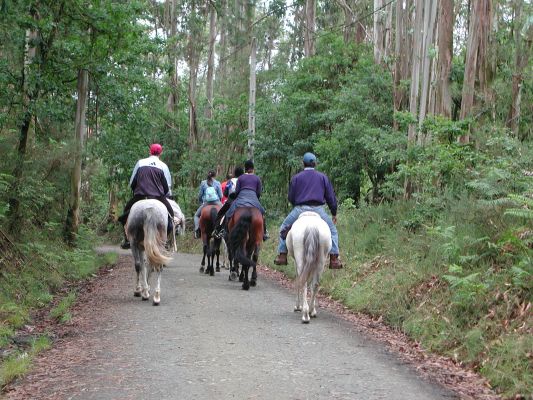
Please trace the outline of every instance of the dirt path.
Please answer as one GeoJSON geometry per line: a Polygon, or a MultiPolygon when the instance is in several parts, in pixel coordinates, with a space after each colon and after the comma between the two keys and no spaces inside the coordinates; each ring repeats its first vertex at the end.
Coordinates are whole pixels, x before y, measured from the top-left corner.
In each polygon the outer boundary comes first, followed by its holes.
{"type": "Polygon", "coordinates": [[[198,273],[200,257],[196,255],[178,254],[163,274],[161,306],[156,307],[133,296],[134,271],[129,257],[124,256],[116,268],[105,275],[105,279],[80,297],[79,305],[74,309],[73,331],[36,360],[35,368],[25,379],[13,386],[7,394],[8,399],[357,399],[429,400],[454,398],[451,393],[420,378],[411,368],[388,353],[379,345],[354,330],[352,325],[329,312],[319,310],[318,318],[307,325],[300,324],[301,315],[293,312],[293,294],[259,274],[258,286],[247,292],[242,290],[239,283],[229,282],[227,270],[210,277],[198,273]]]}

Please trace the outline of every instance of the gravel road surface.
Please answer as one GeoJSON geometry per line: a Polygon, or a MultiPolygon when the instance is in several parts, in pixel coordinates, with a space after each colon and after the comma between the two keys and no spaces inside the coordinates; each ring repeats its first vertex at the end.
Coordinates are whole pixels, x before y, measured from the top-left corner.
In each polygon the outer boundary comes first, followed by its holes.
{"type": "MultiPolygon", "coordinates": [[[[7,394],[7,399],[221,399],[365,399],[426,400],[455,398],[450,392],[419,377],[413,369],[386,351],[381,345],[355,331],[349,323],[328,312],[319,309],[317,318],[307,325],[301,324],[301,314],[293,312],[294,294],[259,275],[258,286],[243,292],[240,282],[228,282],[228,271],[224,270],[213,277],[199,274],[200,255],[178,254],[163,272],[161,302],[158,307],[133,296],[135,274],[131,259],[123,257],[117,267],[105,276],[105,282],[90,293],[84,294],[86,306],[74,310],[78,331],[62,340],[37,360],[34,370],[7,394]]],[[[124,255],[130,254],[115,247],[101,247],[99,251],[116,251],[124,255]]]]}

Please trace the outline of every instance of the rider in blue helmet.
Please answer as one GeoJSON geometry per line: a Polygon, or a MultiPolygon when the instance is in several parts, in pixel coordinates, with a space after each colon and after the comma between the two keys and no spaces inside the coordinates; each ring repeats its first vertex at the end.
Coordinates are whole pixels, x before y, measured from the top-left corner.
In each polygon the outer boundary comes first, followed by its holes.
{"type": "Polygon", "coordinates": [[[304,154],[303,159],[304,170],[292,177],[289,187],[288,200],[294,207],[280,226],[280,235],[278,249],[279,254],[273,262],[277,265],[287,265],[287,248],[285,240],[289,229],[302,212],[309,211],[317,212],[328,225],[331,231],[332,239],[332,247],[330,253],[329,269],[339,269],[344,267],[339,259],[338,234],[335,224],[337,220],[337,200],[331,183],[329,179],[326,175],[315,170],[317,160],[314,154],[309,152],[304,154]],[[324,208],[326,203],[331,213],[332,217],[327,214],[324,208]]]}

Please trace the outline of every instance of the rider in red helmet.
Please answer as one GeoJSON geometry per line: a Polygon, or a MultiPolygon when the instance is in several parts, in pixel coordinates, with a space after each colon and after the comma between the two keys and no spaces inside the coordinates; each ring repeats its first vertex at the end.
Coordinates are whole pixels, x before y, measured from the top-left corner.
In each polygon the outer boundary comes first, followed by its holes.
{"type": "MultiPolygon", "coordinates": [[[[145,199],[156,199],[162,202],[166,207],[171,219],[174,215],[173,210],[167,199],[171,194],[171,175],[168,166],[163,162],[159,158],[163,150],[162,145],[155,143],[150,146],[150,157],[138,160],[133,170],[129,183],[134,195],[126,205],[123,214],[117,219],[125,226],[131,207],[138,201],[145,199]]],[[[126,236],[121,244],[121,248],[125,249],[130,248],[130,244],[126,236]]]]}

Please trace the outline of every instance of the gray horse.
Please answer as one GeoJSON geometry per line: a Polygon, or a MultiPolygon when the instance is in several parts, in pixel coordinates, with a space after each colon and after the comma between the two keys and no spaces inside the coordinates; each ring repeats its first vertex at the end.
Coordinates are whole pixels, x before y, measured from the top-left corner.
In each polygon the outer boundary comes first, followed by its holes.
{"type": "Polygon", "coordinates": [[[131,249],[135,264],[137,276],[136,287],[134,293],[135,296],[141,296],[143,300],[148,300],[150,295],[150,288],[148,284],[151,272],[155,271],[157,275],[156,286],[153,298],[153,305],[159,305],[160,301],[160,287],[161,271],[164,264],[168,263],[172,259],[165,255],[165,245],[167,238],[167,219],[168,213],[164,204],[157,200],[153,199],[137,201],[131,209],[129,215],[127,223],[125,227],[126,234],[131,244],[131,249]]]}

